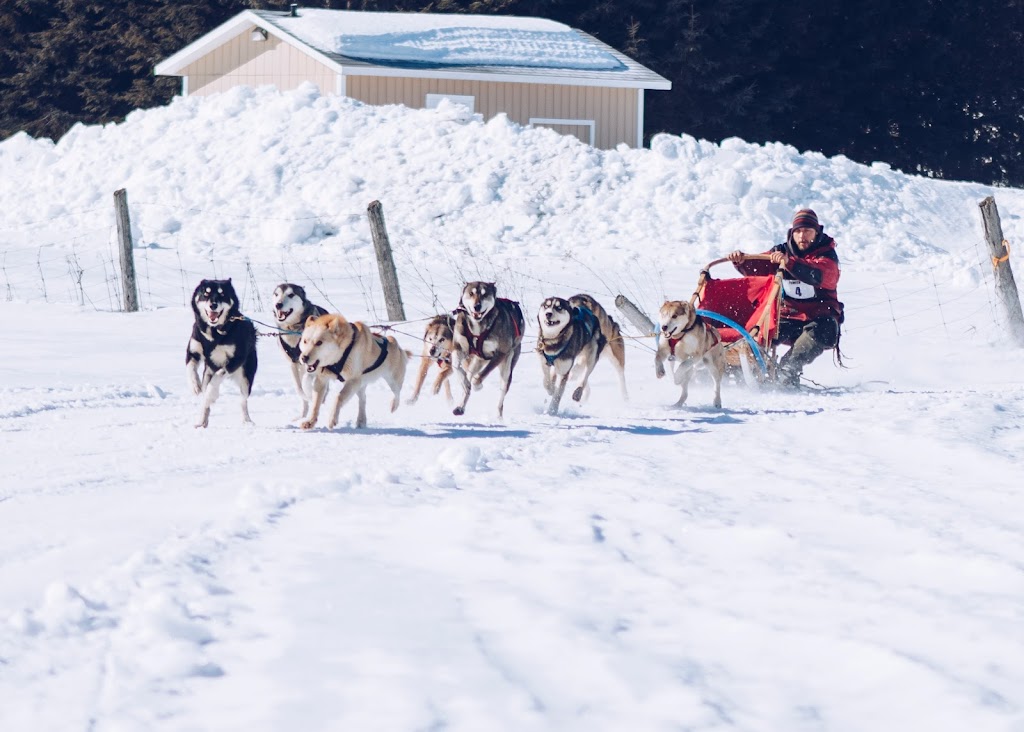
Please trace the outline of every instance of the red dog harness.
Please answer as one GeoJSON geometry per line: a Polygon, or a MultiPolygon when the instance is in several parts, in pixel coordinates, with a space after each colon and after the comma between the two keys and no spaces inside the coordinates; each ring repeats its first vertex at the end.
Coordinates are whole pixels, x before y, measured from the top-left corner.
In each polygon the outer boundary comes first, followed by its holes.
{"type": "MultiPolygon", "coordinates": [[[[502,313],[498,312],[490,327],[474,339],[471,332],[467,333],[467,339],[470,346],[469,353],[485,360],[490,360],[483,353],[483,345],[496,323],[498,316],[502,313]]],[[[519,325],[515,316],[509,311],[509,317],[511,318],[515,335],[517,339],[521,337],[521,333],[519,325]]],[[[497,298],[496,302],[503,302],[517,308],[519,303],[505,298],[497,298]]]]}

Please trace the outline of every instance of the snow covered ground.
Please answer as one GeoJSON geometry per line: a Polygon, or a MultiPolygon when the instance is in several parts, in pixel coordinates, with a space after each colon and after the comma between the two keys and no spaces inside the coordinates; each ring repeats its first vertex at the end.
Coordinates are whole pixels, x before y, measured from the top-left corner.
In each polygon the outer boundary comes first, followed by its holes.
{"type": "Polygon", "coordinates": [[[122,125],[76,128],[57,144],[17,136],[0,143],[0,312],[5,343],[0,368],[0,730],[41,730],[1024,730],[1024,513],[1019,494],[1024,432],[1023,352],[1005,342],[976,204],[994,193],[1011,243],[1024,238],[1024,192],[924,179],[785,147],[661,136],[646,150],[597,151],[552,133],[469,116],[455,106],[429,111],[367,107],[305,89],[291,94],[245,90],[134,114],[122,125]],[[385,318],[364,211],[373,199],[384,205],[410,321],[395,327],[402,344],[418,353],[423,317],[454,307],[463,279],[492,278],[533,317],[543,297],[589,291],[609,307],[620,292],[651,314],[665,297],[688,298],[702,264],[731,249],[764,250],[782,236],[794,209],[812,205],[839,244],[847,318],[842,343],[848,370],[822,356],[806,373],[829,391],[783,394],[727,385],[718,411],[704,382],[677,411],[675,386],[654,379],[650,340],[632,339],[626,355],[630,402],[620,400],[612,368],[599,364],[590,400],[550,418],[529,340],[500,421],[494,383],[472,396],[466,417],[455,418],[442,398],[426,396],[390,415],[384,386],[370,389],[368,430],[351,430],[351,408],[336,431],[301,432],[285,360],[271,338],[261,339],[251,427],[240,425],[237,393],[226,387],[205,431],[192,429],[198,410],[181,368],[192,315],[185,302],[201,276],[232,276],[252,317],[269,322],[269,292],[287,278],[350,318],[381,324],[385,318]],[[111,193],[129,191],[143,312],[118,313],[111,193]]]}

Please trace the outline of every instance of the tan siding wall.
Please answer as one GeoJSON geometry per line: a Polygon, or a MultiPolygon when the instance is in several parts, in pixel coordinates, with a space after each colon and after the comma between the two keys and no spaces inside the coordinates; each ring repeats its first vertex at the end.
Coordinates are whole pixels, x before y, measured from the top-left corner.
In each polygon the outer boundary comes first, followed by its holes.
{"type": "Polygon", "coordinates": [[[202,95],[225,91],[236,85],[273,85],[282,90],[296,89],[303,81],[310,81],[317,85],[323,94],[333,94],[336,90],[336,73],[310,56],[272,36],[261,42],[253,42],[248,31],[228,41],[188,66],[181,74],[189,77],[189,94],[202,95]]]}
{"type": "MultiPolygon", "coordinates": [[[[506,112],[510,120],[526,125],[530,118],[551,118],[577,120],[593,120],[595,124],[595,146],[609,150],[622,142],[634,147],[637,137],[637,90],[627,89],[499,82],[488,82],[385,77],[349,76],[345,78],[347,96],[371,104],[401,104],[413,108],[424,108],[427,94],[469,95],[475,98],[475,110],[488,120],[500,112],[506,112]]],[[[584,142],[588,141],[589,129],[583,126],[547,126],[579,136],[584,142]]]]}
{"type": "MultiPolygon", "coordinates": [[[[504,111],[512,121],[526,125],[531,118],[593,120],[595,124],[595,146],[608,150],[623,142],[633,147],[637,138],[637,90],[544,84],[444,80],[392,77],[347,76],[346,95],[369,104],[402,104],[411,108],[424,108],[427,94],[469,95],[475,98],[475,111],[489,119],[504,111]]],[[[253,42],[249,29],[191,64],[181,74],[188,77],[189,94],[202,95],[224,91],[236,85],[273,85],[282,90],[294,89],[305,81],[313,81],[323,94],[334,94],[337,88],[337,73],[310,56],[272,36],[262,42],[253,42]]],[[[563,132],[576,135],[586,143],[589,139],[589,127],[575,125],[546,125],[563,132]]]]}

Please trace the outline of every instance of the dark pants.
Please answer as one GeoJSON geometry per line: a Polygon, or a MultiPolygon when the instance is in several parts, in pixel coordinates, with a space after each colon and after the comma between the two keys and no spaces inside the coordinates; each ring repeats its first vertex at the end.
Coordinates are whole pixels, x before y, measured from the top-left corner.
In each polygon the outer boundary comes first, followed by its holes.
{"type": "Polygon", "coordinates": [[[783,319],[780,323],[778,342],[793,345],[781,359],[778,366],[792,378],[798,380],[803,368],[827,350],[836,346],[839,338],[839,325],[833,317],[826,316],[810,321],[802,321],[783,319]]]}

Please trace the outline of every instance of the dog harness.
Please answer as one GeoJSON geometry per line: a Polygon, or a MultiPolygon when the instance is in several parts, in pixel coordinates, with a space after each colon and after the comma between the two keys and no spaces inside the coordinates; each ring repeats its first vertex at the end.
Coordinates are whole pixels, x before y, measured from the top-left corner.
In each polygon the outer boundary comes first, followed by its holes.
{"type": "Polygon", "coordinates": [[[287,344],[282,337],[279,336],[279,341],[285,353],[293,363],[298,363],[300,354],[299,343],[298,341],[294,347],[287,344]]]}
{"type": "MultiPolygon", "coordinates": [[[[286,355],[295,363],[299,363],[300,349],[300,341],[297,341],[295,346],[291,346],[284,340],[283,335],[301,335],[303,330],[294,331],[290,331],[279,328],[275,326],[268,326],[278,330],[279,342],[286,355]]],[[[317,306],[311,306],[303,310],[300,319],[300,323],[305,323],[309,317],[317,317],[328,313],[324,309],[317,306]]]]}
{"type": "MultiPolygon", "coordinates": [[[[355,324],[351,324],[352,332],[352,338],[349,344],[344,351],[340,360],[334,364],[322,368],[329,371],[335,375],[339,381],[344,382],[345,380],[341,373],[355,343],[358,330],[355,324]]],[[[374,363],[362,372],[364,374],[371,372],[381,366],[387,357],[388,351],[388,343],[386,338],[379,339],[375,337],[375,341],[380,349],[380,354],[374,363]]]]}
{"type": "Polygon", "coordinates": [[[696,315],[693,323],[680,332],[679,337],[673,338],[668,338],[667,340],[670,347],[670,355],[674,357],[676,345],[686,336],[684,335],[699,325],[704,325],[704,321],[701,315],[696,315]]]}
{"type": "MultiPolygon", "coordinates": [[[[592,339],[599,324],[596,316],[588,308],[582,307],[575,307],[570,323],[576,323],[582,326],[584,334],[584,343],[588,342],[592,339]]],[[[569,345],[569,338],[558,352],[554,354],[549,354],[543,350],[540,351],[549,366],[553,366],[555,361],[565,352],[569,345]]],[[[603,349],[603,343],[599,343],[598,355],[603,349]]]]}
{"type": "MultiPolygon", "coordinates": [[[[493,322],[492,320],[491,326],[474,339],[472,332],[467,333],[466,336],[470,346],[469,353],[485,360],[491,360],[483,354],[483,345],[493,329],[497,320],[497,313],[493,322]]],[[[503,298],[497,298],[495,302],[502,302],[511,306],[515,312],[521,313],[518,302],[503,298]]],[[[514,314],[510,313],[514,332],[517,339],[521,337],[521,333],[518,321],[514,314]]],[[[462,311],[467,312],[464,307],[459,307],[462,311]]]]}

